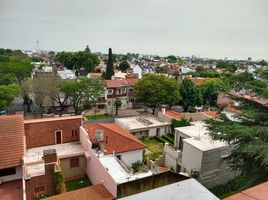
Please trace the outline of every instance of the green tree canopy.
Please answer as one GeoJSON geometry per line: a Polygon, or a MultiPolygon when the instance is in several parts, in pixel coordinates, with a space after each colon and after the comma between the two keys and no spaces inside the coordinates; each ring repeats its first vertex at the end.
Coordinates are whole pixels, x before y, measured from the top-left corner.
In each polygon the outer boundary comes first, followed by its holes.
{"type": "Polygon", "coordinates": [[[109,48],[109,52],[108,57],[106,70],[105,75],[105,79],[107,80],[111,80],[111,78],[114,74],[113,58],[112,50],[113,49],[109,48]]]}
{"type": "Polygon", "coordinates": [[[64,67],[68,69],[75,70],[75,73],[77,77],[81,71],[84,69],[87,73],[90,72],[94,71],[96,66],[99,64],[99,58],[95,55],[91,53],[88,51],[81,51],[77,52],[61,52],[56,55],[56,60],[64,67]]]}
{"type": "Polygon", "coordinates": [[[156,108],[161,104],[174,105],[178,104],[181,99],[181,97],[179,93],[179,87],[178,83],[174,79],[166,77],[162,75],[148,74],[147,74],[135,85],[134,90],[134,92],[138,102],[141,102],[150,107],[154,113],[156,108]]]}
{"type": "Polygon", "coordinates": [[[180,90],[180,94],[182,98],[182,99],[181,103],[184,109],[184,111],[188,111],[188,110],[190,106],[194,107],[195,106],[199,106],[202,104],[202,100],[200,96],[200,94],[198,90],[194,84],[190,79],[186,78],[184,78],[181,85],[180,90]]]}
{"type": "MultiPolygon", "coordinates": [[[[243,98],[239,98],[235,96],[229,96],[240,102],[239,106],[242,112],[242,113],[237,116],[238,121],[232,121],[225,117],[221,120],[208,120],[207,122],[211,137],[215,140],[225,141],[235,146],[231,153],[227,158],[227,160],[233,168],[241,171],[244,176],[248,177],[248,183],[246,184],[253,185],[268,180],[268,106],[259,103],[253,100],[243,98]]],[[[264,87],[255,94],[257,94],[268,99],[268,78],[262,80],[266,87],[264,87]]],[[[248,90],[254,90],[255,84],[252,85],[244,82],[245,86],[248,90]]]]}
{"type": "Polygon", "coordinates": [[[75,80],[63,82],[61,84],[59,87],[60,91],[64,93],[70,100],[71,101],[75,111],[75,114],[80,114],[85,110],[91,107],[97,100],[104,91],[104,87],[105,85],[103,79],[99,77],[95,77],[91,78],[82,77],[78,80],[75,80]]]}
{"type": "Polygon", "coordinates": [[[201,92],[203,100],[203,103],[206,104],[213,106],[217,105],[216,104],[217,98],[219,93],[223,91],[228,91],[229,87],[227,84],[220,79],[218,78],[209,78],[205,80],[200,84],[199,88],[201,92]]]}
{"type": "Polygon", "coordinates": [[[123,72],[125,72],[128,68],[129,70],[130,66],[128,62],[126,61],[122,61],[119,65],[120,70],[123,72]]]}
{"type": "Polygon", "coordinates": [[[15,97],[19,96],[19,91],[20,91],[18,86],[14,84],[9,84],[11,85],[0,85],[0,110],[5,110],[9,107],[11,103],[14,99],[15,97]]]}

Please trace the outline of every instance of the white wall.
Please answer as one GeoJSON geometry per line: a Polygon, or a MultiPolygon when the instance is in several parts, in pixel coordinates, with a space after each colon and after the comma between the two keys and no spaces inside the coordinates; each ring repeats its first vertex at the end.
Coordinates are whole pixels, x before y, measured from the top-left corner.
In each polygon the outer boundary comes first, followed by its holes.
{"type": "Polygon", "coordinates": [[[121,155],[121,160],[123,160],[130,168],[131,166],[131,164],[138,161],[142,161],[143,155],[143,149],[138,149],[140,150],[136,150],[122,153],[115,154],[117,155],[121,155]]]}
{"type": "Polygon", "coordinates": [[[22,179],[22,168],[23,167],[20,166],[16,167],[16,174],[7,176],[3,176],[1,177],[0,175],[0,179],[4,182],[15,180],[20,179],[22,179]]]}
{"type": "Polygon", "coordinates": [[[138,78],[141,79],[142,77],[142,69],[137,65],[136,64],[133,68],[133,73],[138,74],[138,78]]]}
{"type": "Polygon", "coordinates": [[[202,163],[203,152],[187,143],[188,142],[183,141],[182,162],[182,166],[188,170],[191,171],[191,169],[196,169],[200,171],[202,163]]]}

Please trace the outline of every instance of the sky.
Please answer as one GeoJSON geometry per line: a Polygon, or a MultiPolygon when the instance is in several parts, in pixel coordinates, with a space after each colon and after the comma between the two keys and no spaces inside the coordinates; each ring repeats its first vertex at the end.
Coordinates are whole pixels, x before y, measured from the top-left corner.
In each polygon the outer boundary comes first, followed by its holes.
{"type": "Polygon", "coordinates": [[[268,60],[268,0],[133,0],[27,0],[0,0],[0,48],[23,49],[35,50],[36,41],[39,41],[39,49],[43,50],[66,51],[74,51],[83,50],[87,44],[93,52],[107,53],[110,46],[115,53],[125,53],[129,52],[145,54],[157,54],[163,56],[171,55],[184,56],[197,56],[215,58],[246,59],[251,56],[253,60],[262,59],[268,60]]]}

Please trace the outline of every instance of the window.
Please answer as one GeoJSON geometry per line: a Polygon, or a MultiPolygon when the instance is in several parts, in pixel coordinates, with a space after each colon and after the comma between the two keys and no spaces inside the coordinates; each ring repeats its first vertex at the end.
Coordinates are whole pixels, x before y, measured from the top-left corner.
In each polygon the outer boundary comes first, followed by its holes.
{"type": "Polygon", "coordinates": [[[108,89],[107,92],[109,94],[113,94],[113,89],[108,89]]]}
{"type": "Polygon", "coordinates": [[[76,128],[75,130],[75,136],[79,135],[78,134],[78,132],[76,128]]]}
{"type": "Polygon", "coordinates": [[[123,88],[122,91],[122,93],[126,93],[126,88],[123,88]]]}
{"type": "Polygon", "coordinates": [[[16,168],[14,167],[10,168],[2,169],[0,171],[0,177],[3,176],[13,175],[16,174],[16,168]]]}
{"type": "Polygon", "coordinates": [[[74,130],[72,130],[72,136],[74,136],[74,130]]]}
{"type": "Polygon", "coordinates": [[[183,150],[183,140],[184,138],[180,136],[179,141],[179,150],[183,150]]]}
{"type": "Polygon", "coordinates": [[[71,158],[70,161],[70,168],[79,167],[79,157],[75,157],[77,158],[71,158]]]}
{"type": "Polygon", "coordinates": [[[35,194],[40,193],[45,193],[45,186],[42,186],[34,188],[34,193],[37,193],[35,194]]]}

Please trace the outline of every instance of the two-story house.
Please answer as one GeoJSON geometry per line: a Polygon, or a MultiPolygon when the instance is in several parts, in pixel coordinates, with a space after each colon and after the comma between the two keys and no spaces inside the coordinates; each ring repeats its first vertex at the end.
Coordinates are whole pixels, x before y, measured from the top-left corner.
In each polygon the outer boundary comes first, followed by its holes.
{"type": "Polygon", "coordinates": [[[170,168],[174,169],[175,171],[188,174],[189,176],[193,176],[197,178],[201,183],[207,187],[213,187],[213,186],[225,183],[229,180],[235,176],[235,172],[230,169],[224,159],[229,155],[231,150],[231,146],[224,142],[217,141],[213,141],[208,134],[208,131],[203,122],[197,121],[199,122],[192,122],[192,125],[190,126],[175,128],[175,132],[174,147],[170,146],[166,143],[164,153],[165,161],[165,165],[170,168]]]}

